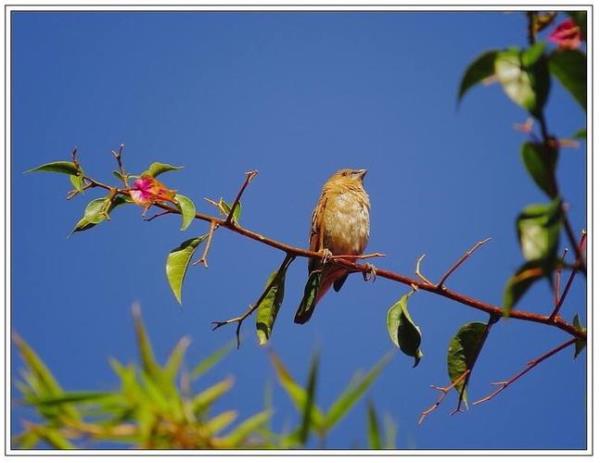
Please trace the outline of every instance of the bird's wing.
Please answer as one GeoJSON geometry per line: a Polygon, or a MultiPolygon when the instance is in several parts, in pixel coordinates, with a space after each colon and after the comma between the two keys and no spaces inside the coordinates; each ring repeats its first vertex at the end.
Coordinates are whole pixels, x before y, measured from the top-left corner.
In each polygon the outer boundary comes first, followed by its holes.
{"type": "MultiPolygon", "coordinates": [[[[312,251],[319,251],[323,249],[324,228],[323,223],[326,201],[326,195],[322,193],[313,212],[311,226],[309,241],[309,249],[312,251]]],[[[310,258],[308,263],[309,265],[309,273],[313,271],[317,267],[320,262],[320,259],[310,258]]]]}

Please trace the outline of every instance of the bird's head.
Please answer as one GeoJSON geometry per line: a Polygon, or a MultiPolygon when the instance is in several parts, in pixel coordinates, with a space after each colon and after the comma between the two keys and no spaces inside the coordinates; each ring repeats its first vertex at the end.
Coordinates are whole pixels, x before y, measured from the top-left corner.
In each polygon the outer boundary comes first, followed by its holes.
{"type": "Polygon", "coordinates": [[[342,169],[336,172],[330,179],[330,181],[339,181],[343,182],[352,183],[356,182],[362,184],[363,180],[367,173],[367,169],[342,169]]]}

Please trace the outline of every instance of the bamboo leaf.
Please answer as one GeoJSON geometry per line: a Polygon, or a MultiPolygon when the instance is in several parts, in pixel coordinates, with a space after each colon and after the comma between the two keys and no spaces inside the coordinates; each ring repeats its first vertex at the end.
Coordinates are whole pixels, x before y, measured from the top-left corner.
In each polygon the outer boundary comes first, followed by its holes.
{"type": "Polygon", "coordinates": [[[354,405],[364,394],[379,375],[383,369],[389,362],[392,356],[391,353],[386,355],[376,363],[372,369],[365,375],[360,376],[347,387],[330,407],[326,415],[323,427],[328,430],[330,429],[349,412],[354,405]]]}

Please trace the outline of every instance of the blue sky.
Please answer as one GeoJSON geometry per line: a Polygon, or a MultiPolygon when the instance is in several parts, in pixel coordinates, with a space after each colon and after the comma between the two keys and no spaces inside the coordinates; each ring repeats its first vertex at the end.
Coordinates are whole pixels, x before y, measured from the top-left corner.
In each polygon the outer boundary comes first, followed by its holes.
{"type": "MultiPolygon", "coordinates": [[[[505,281],[521,262],[513,219],[526,204],[546,201],[520,164],[519,147],[526,137],[511,126],[526,119],[524,111],[511,103],[497,85],[473,89],[457,110],[456,91],[464,67],[483,50],[525,44],[525,19],[521,13],[15,13],[12,20],[12,325],[43,357],[64,387],[76,389],[111,388],[118,384],[107,362],[110,356],[127,362],[136,356],[130,305],[137,300],[161,360],[181,336],[192,337],[188,367],[235,336],[233,327],[211,332],[210,322],[238,314],[259,295],[267,276],[282,261],[281,253],[221,229],[214,238],[208,269],[193,267],[188,274],[180,309],[164,278],[165,255],[182,241],[206,231],[206,224],[198,222],[180,233],[178,219],[170,216],[146,224],[135,207],[115,211],[110,222],[66,239],[95,190],[66,203],[67,179],[54,175],[22,175],[26,169],[52,160],[65,159],[76,144],[87,172],[107,181],[113,180],[111,150],[124,143],[126,168],[139,173],[155,160],[186,166],[183,171],[164,175],[164,181],[210,212],[202,197],[233,199],[247,169],[261,172],[245,193],[242,225],[289,244],[306,247],[310,215],[324,180],[339,167],[368,168],[366,184],[373,205],[370,250],[387,254],[376,265],[412,275],[417,257],[425,252],[424,272],[434,280],[473,243],[488,236],[494,238],[449,279],[449,287],[499,305],[505,281]]],[[[456,416],[448,416],[455,405],[454,395],[420,427],[416,423],[420,412],[434,402],[436,394],[428,385],[448,383],[445,357],[449,339],[464,322],[486,319],[485,314],[432,295],[416,294],[409,303],[414,320],[422,328],[424,358],[416,369],[399,351],[368,393],[379,411],[386,411],[398,425],[397,447],[423,449],[580,449],[585,447],[585,352],[574,361],[571,350],[557,355],[490,402],[456,416]]],[[[270,346],[304,383],[311,354],[318,349],[322,360],[317,401],[323,408],[329,405],[358,369],[366,370],[392,348],[385,325],[387,309],[408,289],[383,279],[368,284],[353,275],[340,293],[326,295],[308,325],[292,324],[306,277],[306,261],[298,258],[288,273],[286,296],[270,346]]],[[[477,399],[491,390],[490,382],[510,377],[528,361],[567,339],[562,331],[512,319],[497,324],[478,362],[469,395],[477,399]]],[[[236,379],[235,392],[222,402],[248,416],[262,408],[265,384],[274,383],[275,429],[296,418],[291,404],[276,382],[266,350],[257,346],[252,322],[245,324],[243,345],[197,386],[202,387],[231,373],[236,379]]],[[[557,171],[576,231],[585,227],[585,149],[564,150],[557,171]]],[[[564,138],[585,125],[585,115],[554,81],[547,110],[550,131],[564,138]]],[[[361,401],[327,439],[330,449],[365,445],[366,403],[361,401]]],[[[519,304],[519,308],[545,313],[551,310],[551,296],[546,283],[539,283],[519,304]]],[[[578,277],[563,310],[564,318],[585,317],[585,285],[578,277]]],[[[13,406],[13,432],[28,412],[13,406]]],[[[13,356],[13,375],[21,366],[20,358],[13,356]]]]}

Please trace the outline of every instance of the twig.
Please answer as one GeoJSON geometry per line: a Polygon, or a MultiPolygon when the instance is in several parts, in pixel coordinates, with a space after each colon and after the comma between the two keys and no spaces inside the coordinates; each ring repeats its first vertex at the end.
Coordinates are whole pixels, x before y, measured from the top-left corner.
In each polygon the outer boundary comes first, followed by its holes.
{"type": "Polygon", "coordinates": [[[486,243],[491,240],[491,237],[486,239],[479,241],[473,246],[468,250],[466,251],[464,255],[455,262],[446,272],[441,278],[436,287],[442,288],[444,283],[453,272],[457,270],[459,266],[463,264],[474,252],[486,243]]]}
{"type": "Polygon", "coordinates": [[[424,421],[427,416],[439,407],[446,397],[450,390],[451,390],[464,379],[469,372],[468,368],[465,372],[458,377],[450,384],[444,387],[432,385],[430,387],[440,392],[438,398],[434,404],[427,409],[422,412],[418,421],[419,426],[424,421]]]}
{"type": "MultiPolygon", "coordinates": [[[[571,271],[568,279],[560,298],[557,298],[554,309],[548,318],[552,320],[556,318],[564,302],[574,280],[578,268],[576,265],[571,271]]],[[[582,249],[585,244],[587,234],[583,232],[579,243],[577,247],[578,249],[582,249]]]]}
{"type": "Polygon", "coordinates": [[[258,174],[258,170],[253,170],[245,173],[245,179],[233,203],[225,221],[228,225],[232,223],[232,219],[234,215],[236,207],[238,206],[241,198],[245,190],[249,184],[254,178],[258,174]]]}
{"type": "Polygon", "coordinates": [[[415,273],[421,280],[430,285],[435,286],[434,284],[421,273],[421,268],[420,270],[422,260],[425,258],[425,254],[423,254],[417,260],[415,273]]]}
{"type": "MultiPolygon", "coordinates": [[[[554,307],[556,308],[558,305],[560,300],[561,282],[561,272],[564,265],[557,265],[554,274],[553,288],[554,296],[554,307]]],[[[563,251],[560,261],[562,263],[564,260],[568,251],[566,247],[563,251]]]]}
{"type": "Polygon", "coordinates": [[[376,252],[374,253],[359,255],[349,255],[351,254],[343,255],[345,254],[339,255],[334,255],[329,258],[329,259],[333,258],[348,259],[364,259],[381,257],[385,257],[385,254],[376,252]]]}
{"type": "MultiPolygon", "coordinates": [[[[406,276],[389,270],[378,268],[376,276],[389,280],[398,282],[402,284],[441,296],[492,315],[503,316],[503,308],[474,298],[470,296],[454,291],[445,287],[441,288],[433,284],[406,276]]],[[[226,222],[222,219],[197,211],[194,218],[208,222],[215,222],[220,226],[245,237],[297,257],[322,258],[322,253],[290,245],[270,238],[262,234],[246,228],[226,222]]],[[[551,320],[544,314],[513,309],[507,317],[553,326],[579,339],[585,340],[587,336],[586,332],[577,328],[559,317],[551,320]]],[[[331,258],[332,261],[352,272],[364,273],[370,270],[368,265],[354,262],[345,259],[331,258]]],[[[175,214],[182,214],[177,208],[165,203],[157,203],[153,205],[164,210],[168,210],[175,214]]],[[[86,177],[85,178],[96,186],[110,191],[110,186],[86,177]]],[[[118,190],[118,193],[129,196],[129,190],[118,190]]]]}
{"type": "Polygon", "coordinates": [[[224,321],[216,321],[210,322],[214,325],[212,329],[214,331],[223,326],[233,323],[237,323],[236,334],[237,347],[239,350],[240,344],[240,333],[243,322],[253,313],[268,294],[272,287],[276,284],[281,274],[286,271],[287,268],[295,258],[295,256],[291,254],[287,254],[284,260],[280,266],[275,276],[271,280],[255,303],[249,306],[247,310],[240,315],[224,321]]]}
{"type": "Polygon", "coordinates": [[[126,189],[129,187],[127,179],[127,174],[124,168],[122,161],[122,153],[124,148],[124,144],[121,144],[118,151],[116,153],[113,149],[112,153],[116,160],[118,165],[119,173],[126,189]]]}
{"type": "MultiPolygon", "coordinates": [[[[574,250],[576,257],[576,264],[579,263],[579,268],[583,274],[587,276],[587,272],[586,263],[584,259],[583,260],[582,249],[579,247],[583,244],[578,244],[573,228],[568,218],[566,209],[563,205],[563,222],[566,233],[569,241],[574,250]]],[[[585,241],[582,242],[585,243],[585,241]]]]}
{"type": "Polygon", "coordinates": [[[218,227],[218,225],[215,221],[211,221],[210,224],[208,235],[202,256],[198,261],[194,262],[194,264],[202,264],[206,268],[208,268],[208,262],[207,258],[208,254],[212,241],[213,236],[215,231],[218,227]]]}
{"type": "Polygon", "coordinates": [[[172,214],[172,211],[170,211],[166,210],[168,211],[164,211],[157,213],[150,217],[144,217],[143,220],[147,222],[149,222],[155,219],[165,215],[172,214]]]}
{"type": "Polygon", "coordinates": [[[571,339],[554,348],[541,356],[528,362],[526,368],[510,378],[506,380],[493,383],[491,384],[498,386],[497,389],[488,395],[472,403],[476,405],[489,401],[513,383],[523,376],[540,363],[564,349],[575,343],[577,339],[572,337],[571,339]]]}

